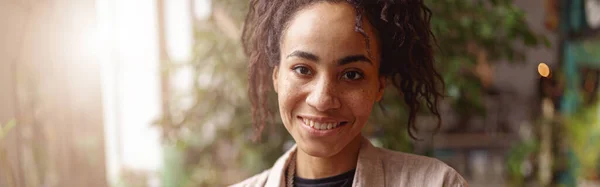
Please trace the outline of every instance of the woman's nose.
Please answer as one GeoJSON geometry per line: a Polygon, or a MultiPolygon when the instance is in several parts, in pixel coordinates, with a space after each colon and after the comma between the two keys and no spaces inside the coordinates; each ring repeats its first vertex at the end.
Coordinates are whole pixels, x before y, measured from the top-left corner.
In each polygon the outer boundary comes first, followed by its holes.
{"type": "Polygon", "coordinates": [[[337,109],[341,107],[341,104],[337,95],[336,87],[332,80],[325,80],[328,78],[321,78],[316,84],[314,88],[307,97],[306,102],[311,106],[319,111],[325,111],[337,109]]]}

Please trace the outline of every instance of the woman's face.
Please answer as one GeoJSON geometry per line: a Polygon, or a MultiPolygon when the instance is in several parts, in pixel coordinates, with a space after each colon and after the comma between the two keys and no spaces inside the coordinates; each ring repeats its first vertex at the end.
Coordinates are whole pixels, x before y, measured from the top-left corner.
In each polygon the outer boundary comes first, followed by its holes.
{"type": "Polygon", "coordinates": [[[292,17],[282,37],[280,64],[274,69],[273,76],[274,88],[278,95],[280,114],[286,128],[295,140],[299,148],[311,156],[324,157],[329,157],[337,154],[354,139],[358,137],[370,114],[374,103],[382,98],[384,86],[384,78],[379,76],[380,58],[379,43],[372,27],[367,20],[363,18],[363,28],[370,39],[370,55],[364,36],[355,31],[355,10],[349,3],[319,3],[303,8],[292,17]]]}

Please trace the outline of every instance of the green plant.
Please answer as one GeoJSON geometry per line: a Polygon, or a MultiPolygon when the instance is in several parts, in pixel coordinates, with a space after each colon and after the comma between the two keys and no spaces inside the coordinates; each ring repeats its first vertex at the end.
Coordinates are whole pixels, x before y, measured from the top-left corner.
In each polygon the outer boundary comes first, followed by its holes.
{"type": "Polygon", "coordinates": [[[574,155],[570,164],[574,166],[574,170],[573,174],[579,179],[593,179],[598,178],[598,164],[600,160],[600,144],[596,143],[600,141],[600,122],[598,117],[599,107],[597,103],[595,105],[580,109],[579,112],[567,118],[564,127],[566,132],[568,144],[570,145],[570,149],[574,155]]]}
{"type": "Polygon", "coordinates": [[[253,144],[250,140],[254,131],[251,124],[250,105],[247,99],[246,58],[243,53],[240,38],[242,25],[247,8],[247,2],[239,0],[228,0],[224,1],[213,1],[212,16],[198,24],[195,31],[194,59],[188,62],[172,62],[167,70],[173,75],[183,70],[190,71],[193,78],[194,86],[191,93],[172,93],[173,97],[169,101],[171,108],[170,118],[162,118],[157,123],[163,132],[163,139],[169,144],[165,149],[166,161],[163,177],[165,186],[223,186],[239,181],[248,176],[270,167],[275,159],[283,153],[285,143],[290,139],[282,125],[274,125],[266,129],[263,135],[261,143],[253,144]]]}
{"type": "Polygon", "coordinates": [[[536,152],[539,148],[538,142],[534,140],[530,140],[528,141],[524,141],[512,146],[507,155],[507,160],[506,158],[507,165],[509,182],[510,186],[523,186],[527,175],[530,175],[533,169],[533,165],[531,162],[531,158],[534,157],[536,152]]]}
{"type": "Polygon", "coordinates": [[[512,0],[493,0],[473,1],[451,0],[428,0],[427,2],[434,14],[432,21],[433,32],[437,38],[440,49],[436,58],[439,62],[439,67],[445,80],[449,98],[453,105],[453,109],[463,115],[484,114],[481,98],[487,83],[483,75],[477,73],[476,68],[483,63],[492,63],[502,59],[511,62],[521,62],[525,60],[524,47],[536,47],[542,44],[551,45],[544,36],[537,34],[530,29],[525,19],[525,12],[515,5],[512,0]],[[521,43],[523,47],[515,47],[521,43]]]}

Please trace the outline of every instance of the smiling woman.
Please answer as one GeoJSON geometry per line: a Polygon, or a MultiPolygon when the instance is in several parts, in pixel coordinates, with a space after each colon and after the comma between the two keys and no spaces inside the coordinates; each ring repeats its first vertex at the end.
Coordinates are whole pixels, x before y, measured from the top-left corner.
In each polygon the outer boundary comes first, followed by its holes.
{"type": "Polygon", "coordinates": [[[440,161],[430,158],[376,148],[360,133],[366,124],[375,103],[381,100],[386,85],[391,85],[401,91],[403,99],[409,108],[408,130],[415,129],[414,121],[421,102],[425,102],[430,112],[439,117],[437,102],[440,95],[441,79],[434,67],[432,47],[433,38],[429,24],[431,13],[421,0],[386,1],[336,0],[321,1],[317,0],[288,0],[272,2],[264,0],[253,0],[250,4],[250,11],[246,20],[243,37],[244,47],[250,58],[249,73],[250,88],[249,93],[253,108],[254,123],[259,135],[272,114],[267,105],[267,96],[271,83],[277,95],[280,115],[284,125],[297,144],[280,158],[271,169],[242,182],[237,186],[467,186],[466,182],[456,171],[440,161]]]}

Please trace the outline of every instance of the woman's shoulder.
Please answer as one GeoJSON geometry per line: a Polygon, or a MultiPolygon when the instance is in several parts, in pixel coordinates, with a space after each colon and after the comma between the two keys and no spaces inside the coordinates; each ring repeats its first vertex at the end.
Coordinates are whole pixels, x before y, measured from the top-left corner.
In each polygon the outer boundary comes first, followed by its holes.
{"type": "Polygon", "coordinates": [[[269,169],[267,170],[266,170],[261,173],[255,175],[243,181],[236,184],[231,185],[230,187],[259,187],[265,186],[265,184],[268,178],[270,169],[269,169]]]}
{"type": "Polygon", "coordinates": [[[467,184],[463,177],[454,169],[445,163],[435,158],[428,157],[419,155],[378,148],[380,157],[383,163],[385,173],[394,175],[397,179],[402,180],[402,178],[411,180],[422,186],[420,181],[427,183],[425,186],[440,186],[461,186],[459,187],[467,186],[467,184]]]}

